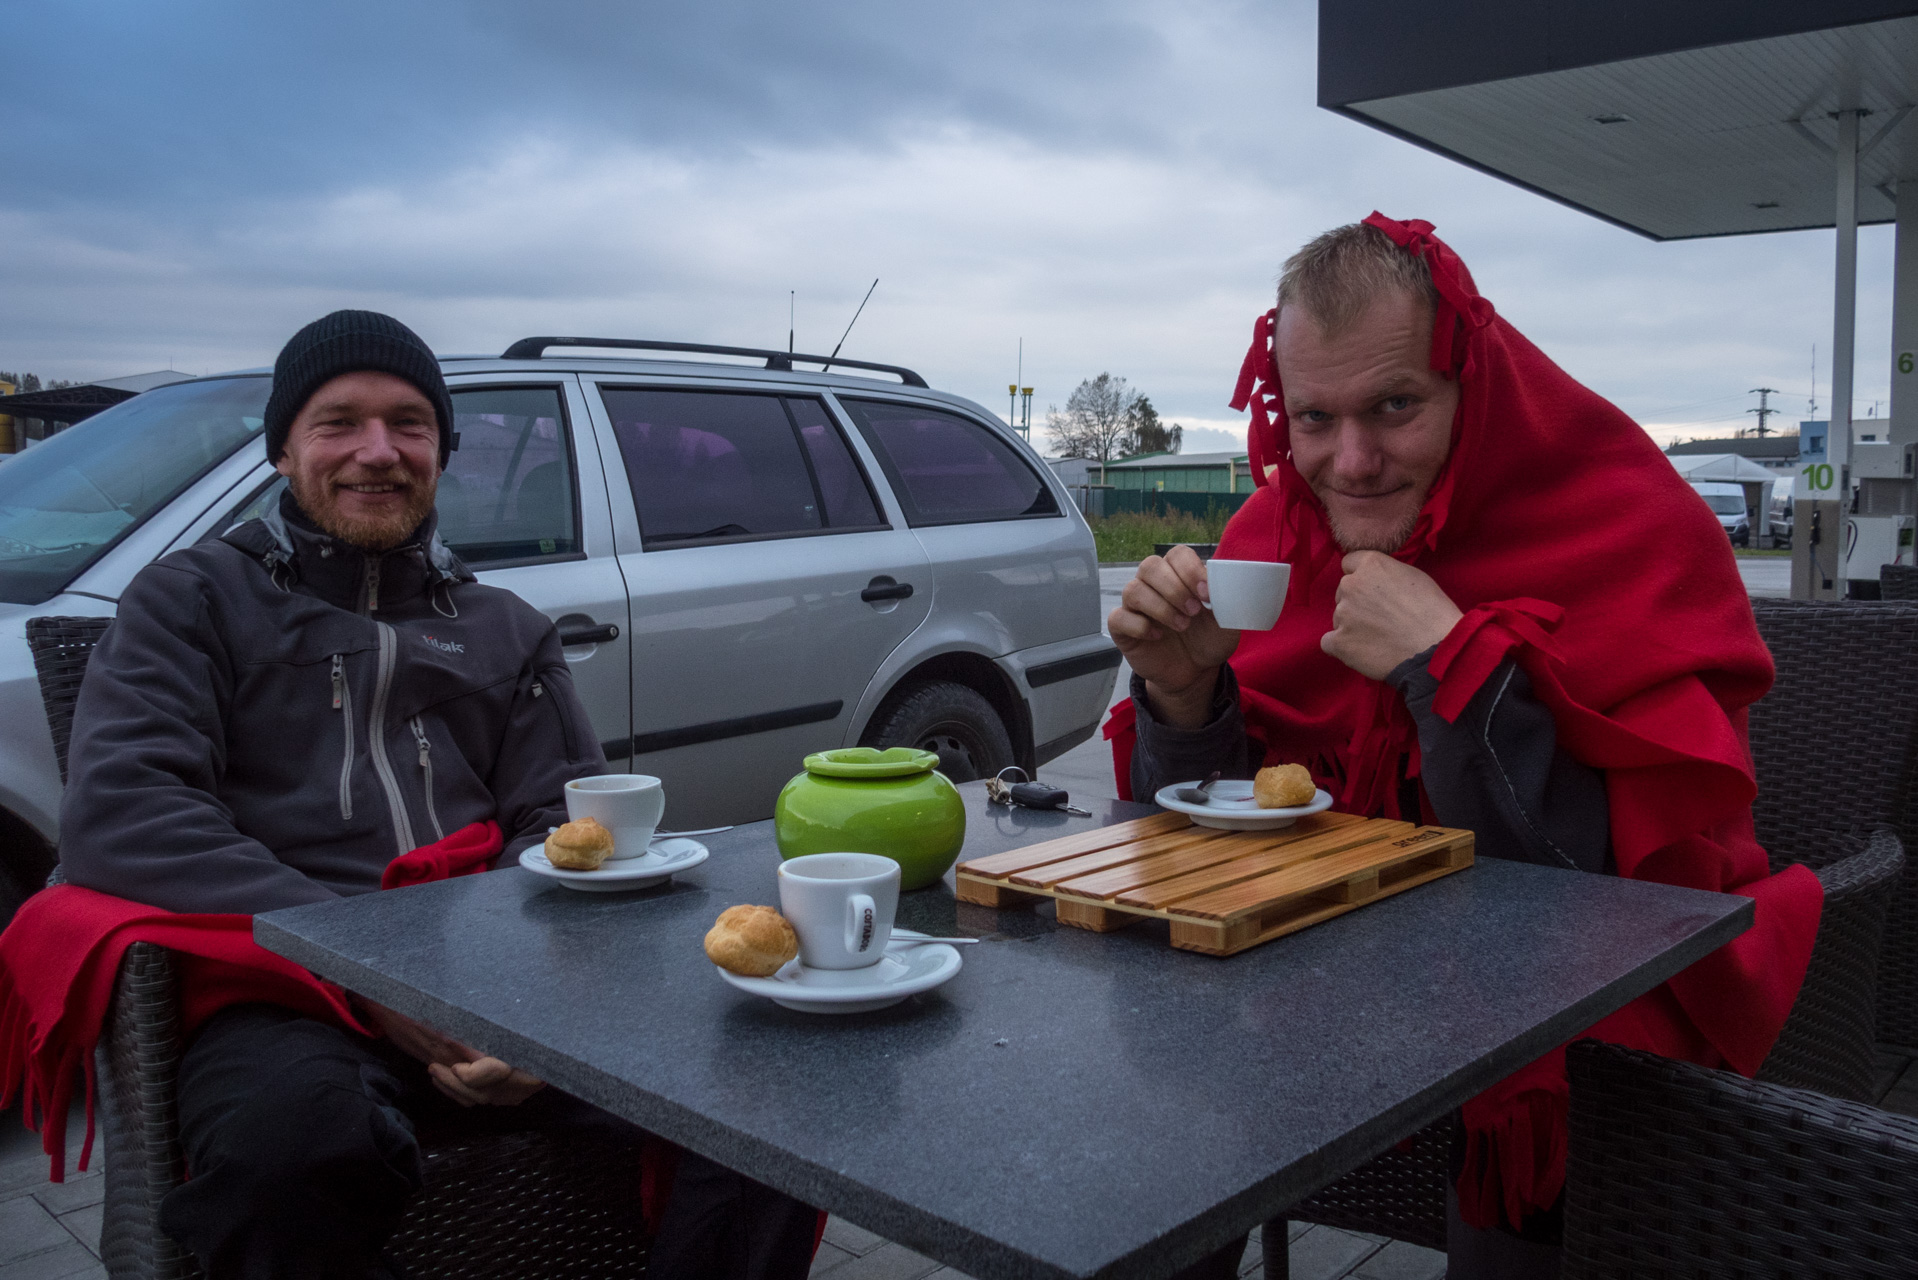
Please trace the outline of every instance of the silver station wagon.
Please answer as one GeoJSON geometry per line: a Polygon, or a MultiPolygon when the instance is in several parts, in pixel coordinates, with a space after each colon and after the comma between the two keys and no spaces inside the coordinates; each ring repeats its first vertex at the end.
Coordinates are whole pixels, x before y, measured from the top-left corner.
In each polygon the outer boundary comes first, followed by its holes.
{"type": "MultiPolygon", "coordinates": [[[[801,370],[826,358],[690,344],[547,337],[518,341],[500,357],[443,357],[461,439],[438,493],[441,537],[488,583],[511,590],[556,620],[578,688],[612,767],[664,778],[669,828],[693,828],[763,819],[806,753],[838,745],[919,745],[938,752],[947,776],[966,781],[1017,763],[1031,770],[1090,737],[1104,709],[1120,655],[1102,634],[1094,539],[1057,479],[1025,442],[976,403],[935,391],[909,369],[837,359],[854,374],[801,370]],[[666,358],[605,356],[621,349],[673,353],[666,358]]],[[[277,501],[283,481],[266,461],[261,422],[271,378],[257,371],[189,380],[145,392],[0,464],[0,920],[46,876],[56,841],[60,783],[23,628],[34,615],[109,615],[128,581],[152,559],[220,533],[277,501]]]]}

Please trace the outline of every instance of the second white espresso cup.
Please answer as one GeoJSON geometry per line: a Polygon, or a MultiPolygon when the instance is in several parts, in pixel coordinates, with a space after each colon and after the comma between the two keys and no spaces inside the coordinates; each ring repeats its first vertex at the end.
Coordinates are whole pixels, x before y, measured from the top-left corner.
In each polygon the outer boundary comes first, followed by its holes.
{"type": "Polygon", "coordinates": [[[899,864],[890,858],[866,853],[841,852],[806,855],[781,862],[778,871],[781,909],[798,937],[801,964],[813,969],[852,970],[876,964],[883,956],[891,935],[898,899],[901,873],[899,864]]]}
{"type": "Polygon", "coordinates": [[[568,818],[575,821],[591,816],[611,832],[614,838],[613,860],[636,858],[646,853],[663,814],[664,800],[662,781],[655,776],[634,774],[608,774],[571,780],[564,787],[568,818]]]}
{"type": "Polygon", "coordinates": [[[1274,626],[1281,613],[1289,580],[1290,564],[1258,561],[1228,560],[1214,558],[1205,563],[1211,610],[1220,627],[1236,630],[1268,630],[1274,626]]]}

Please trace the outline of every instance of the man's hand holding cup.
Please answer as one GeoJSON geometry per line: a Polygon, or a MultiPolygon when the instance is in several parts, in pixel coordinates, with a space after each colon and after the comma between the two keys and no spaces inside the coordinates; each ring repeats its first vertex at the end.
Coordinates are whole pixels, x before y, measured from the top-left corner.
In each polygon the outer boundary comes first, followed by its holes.
{"type": "Polygon", "coordinates": [[[1122,604],[1108,616],[1108,631],[1134,671],[1145,680],[1154,713],[1164,722],[1184,729],[1203,725],[1214,691],[1218,670],[1234,653],[1241,633],[1221,627],[1204,605],[1211,599],[1206,566],[1189,546],[1179,545],[1164,556],[1147,557],[1121,593],[1122,604]]]}

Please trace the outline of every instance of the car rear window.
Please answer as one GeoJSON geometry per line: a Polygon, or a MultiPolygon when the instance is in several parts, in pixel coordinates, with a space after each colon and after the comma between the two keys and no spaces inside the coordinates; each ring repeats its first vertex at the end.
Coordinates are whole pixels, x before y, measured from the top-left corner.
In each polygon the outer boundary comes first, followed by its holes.
{"type": "Polygon", "coordinates": [[[770,394],[664,390],[604,385],[601,389],[635,501],[646,550],[884,527],[866,479],[819,400],[770,394]]]}
{"type": "Polygon", "coordinates": [[[916,526],[993,521],[1060,514],[1051,492],[1015,449],[982,424],[959,415],[909,403],[841,397],[840,401],[879,456],[911,523],[916,526]]]}
{"type": "Polygon", "coordinates": [[[263,376],[188,381],[154,389],[82,421],[0,464],[0,601],[36,605],[54,597],[99,556],[260,431],[271,381],[263,376]]]}

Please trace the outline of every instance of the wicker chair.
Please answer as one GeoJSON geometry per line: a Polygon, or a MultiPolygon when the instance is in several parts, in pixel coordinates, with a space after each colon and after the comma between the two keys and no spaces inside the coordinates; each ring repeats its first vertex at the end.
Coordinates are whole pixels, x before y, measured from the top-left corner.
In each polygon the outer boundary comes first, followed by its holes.
{"type": "Polygon", "coordinates": [[[1736,1280],[1773,1276],[1830,1279],[1910,1277],[1918,1268],[1918,1119],[1592,1041],[1581,1041],[1569,1050],[1570,1135],[1564,1228],[1563,1279],[1736,1280]]]}
{"type": "MultiPolygon", "coordinates": [[[[1871,1099],[1875,1039],[1918,1045],[1918,859],[1903,859],[1885,827],[1907,842],[1918,838],[1918,804],[1911,804],[1918,767],[1918,607],[1898,604],[1827,604],[1754,600],[1758,624],[1778,668],[1773,690],[1750,710],[1749,733],[1759,784],[1753,820],[1775,870],[1799,861],[1818,871],[1828,896],[1811,966],[1797,1005],[1758,1078],[1863,1101],[1871,1099]],[[1862,750],[1870,735],[1883,745],[1876,753],[1862,750]]],[[[1447,1117],[1334,1183],[1263,1228],[1267,1276],[1279,1280],[1286,1274],[1286,1221],[1296,1219],[1381,1235],[1439,1249],[1445,1248],[1445,1193],[1454,1120],[1447,1117]]]]}
{"type": "MultiPolygon", "coordinates": [[[[1816,867],[1865,847],[1874,828],[1889,825],[1909,849],[1918,849],[1918,605],[1898,603],[1824,603],[1760,600],[1753,602],[1759,627],[1778,667],[1774,689],[1750,710],[1750,738],[1760,791],[1752,807],[1757,833],[1777,869],[1795,861],[1816,867]]],[[[1918,859],[1915,854],[1891,899],[1886,918],[1877,1003],[1877,1038],[1895,1045],[1918,1046],[1918,859]]]]}
{"type": "MultiPolygon", "coordinates": [[[[1872,1010],[1877,956],[1888,899],[1904,873],[1906,859],[1898,840],[1890,831],[1874,832],[1865,851],[1818,870],[1826,901],[1806,978],[1787,1022],[1757,1078],[1861,1101],[1872,1100],[1875,1059],[1872,1010]]],[[[1265,1225],[1262,1236],[1268,1280],[1283,1280],[1287,1273],[1285,1241],[1287,1218],[1385,1236],[1440,1250],[1446,1248],[1446,1196],[1449,1154],[1457,1123],[1453,1115],[1418,1132],[1402,1147],[1387,1151],[1265,1225]]]]}
{"type": "MultiPolygon", "coordinates": [[[[421,1280],[484,1280],[542,1276],[558,1280],[625,1280],[646,1275],[646,1243],[639,1217],[639,1148],[619,1141],[528,1132],[424,1144],[425,1185],[409,1207],[387,1250],[406,1275],[421,1280]]],[[[192,1280],[202,1274],[195,1260],[158,1228],[159,1201],[185,1178],[177,1111],[177,1077],[181,1051],[175,966],[170,951],[150,943],[134,943],[122,961],[108,1022],[96,1052],[97,1102],[106,1163],[101,1258],[114,1280],[192,1280]]],[[[74,705],[87,659],[110,619],[53,617],[29,620],[27,629],[63,781],[74,705]]]]}
{"type": "Polygon", "coordinates": [[[1880,599],[1884,601],[1918,601],[1918,567],[1899,565],[1883,565],[1879,571],[1880,599]]]}

